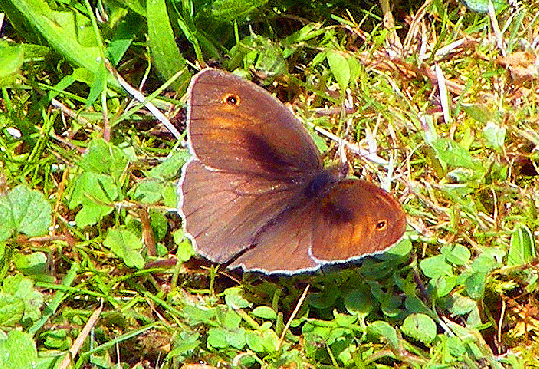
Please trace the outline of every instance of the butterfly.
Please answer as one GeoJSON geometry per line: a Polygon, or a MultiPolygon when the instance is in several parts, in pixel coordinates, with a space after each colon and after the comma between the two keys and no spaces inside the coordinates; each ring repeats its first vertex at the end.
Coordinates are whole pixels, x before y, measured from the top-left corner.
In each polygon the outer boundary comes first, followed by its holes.
{"type": "Polygon", "coordinates": [[[227,263],[229,268],[241,267],[247,271],[290,274],[315,270],[328,263],[342,263],[385,251],[402,237],[406,226],[406,217],[399,202],[387,192],[370,182],[347,178],[340,168],[324,167],[321,156],[313,140],[303,125],[288,108],[262,88],[233,74],[215,69],[205,69],[193,77],[188,94],[187,137],[192,156],[184,167],[178,187],[179,197],[179,210],[186,231],[196,252],[214,262],[227,263]]]}

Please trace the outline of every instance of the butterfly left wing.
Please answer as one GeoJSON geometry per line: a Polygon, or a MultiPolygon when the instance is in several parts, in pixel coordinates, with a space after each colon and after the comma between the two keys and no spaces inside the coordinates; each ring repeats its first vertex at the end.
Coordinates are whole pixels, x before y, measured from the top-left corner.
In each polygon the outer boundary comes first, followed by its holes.
{"type": "Polygon", "coordinates": [[[272,182],[265,178],[254,177],[249,174],[229,173],[213,170],[204,166],[201,162],[195,159],[185,164],[179,187],[180,202],[179,209],[186,230],[192,241],[193,247],[198,253],[215,262],[226,263],[237,254],[252,245],[257,235],[269,223],[288,208],[290,199],[298,198],[298,186],[285,186],[278,181],[272,182]]]}
{"type": "Polygon", "coordinates": [[[262,88],[233,74],[215,69],[206,69],[194,76],[189,89],[188,120],[188,130],[189,146],[196,157],[207,167],[231,173],[251,173],[251,175],[290,183],[301,180],[304,174],[322,169],[322,160],[314,142],[303,125],[288,108],[262,88]]]}
{"type": "Polygon", "coordinates": [[[319,265],[309,254],[309,249],[312,244],[313,230],[312,226],[313,208],[314,203],[310,202],[308,205],[286,211],[269,224],[257,235],[253,246],[245,251],[229,265],[229,268],[241,267],[245,270],[272,273],[293,274],[317,269],[319,265]]]}

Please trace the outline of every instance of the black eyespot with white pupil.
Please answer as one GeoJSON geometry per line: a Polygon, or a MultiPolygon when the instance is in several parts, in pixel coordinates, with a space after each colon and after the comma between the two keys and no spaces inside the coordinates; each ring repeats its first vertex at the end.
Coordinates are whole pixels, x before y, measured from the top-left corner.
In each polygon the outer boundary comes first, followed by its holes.
{"type": "Polygon", "coordinates": [[[385,230],[387,227],[387,220],[379,220],[376,224],[376,229],[379,231],[385,230]]]}
{"type": "Polygon", "coordinates": [[[238,95],[233,94],[228,94],[224,96],[223,101],[225,103],[228,105],[232,106],[236,106],[239,105],[240,100],[238,95]]]}

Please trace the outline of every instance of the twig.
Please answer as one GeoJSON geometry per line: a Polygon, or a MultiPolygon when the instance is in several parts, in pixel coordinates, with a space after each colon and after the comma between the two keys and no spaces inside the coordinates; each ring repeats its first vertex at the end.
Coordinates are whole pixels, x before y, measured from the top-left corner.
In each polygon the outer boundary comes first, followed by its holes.
{"type": "Polygon", "coordinates": [[[288,320],[284,328],[280,338],[279,343],[278,349],[280,350],[284,341],[285,335],[289,328],[292,321],[295,317],[303,303],[306,297],[307,293],[309,289],[309,285],[308,284],[305,288],[303,293],[298,301],[294,310],[288,320]]]}
{"type": "Polygon", "coordinates": [[[493,4],[491,0],[489,0],[489,4],[488,8],[489,16],[494,34],[495,35],[496,43],[502,55],[502,56],[506,56],[507,52],[504,46],[503,41],[503,37],[496,17],[495,10],[493,4]]]}
{"type": "Polygon", "coordinates": [[[338,143],[339,146],[345,146],[352,152],[363,157],[372,162],[383,166],[387,166],[388,162],[384,159],[377,156],[375,152],[368,151],[363,149],[356,144],[353,144],[345,140],[344,140],[328,131],[322,128],[318,127],[314,127],[315,131],[332,140],[338,143]]]}
{"type": "Polygon", "coordinates": [[[445,123],[450,123],[451,118],[450,114],[449,103],[446,84],[444,75],[441,69],[437,63],[435,66],[437,82],[438,86],[440,101],[442,108],[445,123]]]}
{"type": "Polygon", "coordinates": [[[90,124],[90,122],[86,119],[80,116],[80,115],[57,100],[53,98],[51,101],[51,105],[58,108],[65,114],[79,122],[82,125],[86,126],[90,124]]]}
{"type": "MultiPolygon", "coordinates": [[[[161,112],[151,102],[147,101],[144,95],[140,92],[134,88],[129,85],[117,72],[107,60],[105,64],[107,68],[114,76],[122,87],[137,100],[145,106],[153,115],[157,119],[164,124],[167,129],[177,138],[175,139],[180,139],[181,135],[179,132],[161,112]]],[[[183,71],[180,72],[183,73],[183,71]]]]}
{"type": "Polygon", "coordinates": [[[68,354],[67,353],[60,365],[59,364],[58,369],[64,369],[68,368],[71,362],[72,358],[74,358],[79,351],[91,330],[95,325],[101,313],[103,307],[102,305],[97,309],[95,310],[82,330],[74,342],[68,354]]]}

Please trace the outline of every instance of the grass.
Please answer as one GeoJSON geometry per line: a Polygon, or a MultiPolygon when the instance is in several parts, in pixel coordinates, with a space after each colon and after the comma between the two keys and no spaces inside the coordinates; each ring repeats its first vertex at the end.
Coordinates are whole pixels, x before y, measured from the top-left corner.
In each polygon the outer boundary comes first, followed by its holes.
{"type": "MultiPolygon", "coordinates": [[[[97,3],[2,0],[4,19],[0,49],[0,280],[0,368],[59,368],[71,352],[71,368],[199,368],[202,361],[211,367],[256,368],[355,368],[413,367],[526,368],[539,366],[536,242],[538,231],[539,184],[537,175],[539,135],[537,50],[539,4],[533,2],[499,10],[495,19],[453,1],[400,2],[393,11],[403,49],[390,42],[376,3],[362,2],[254,1],[250,2],[212,1],[97,3]],[[376,147],[377,155],[395,164],[390,169],[350,152],[355,175],[384,185],[400,200],[409,218],[405,239],[389,252],[361,263],[290,278],[229,271],[196,257],[183,233],[177,210],[176,184],[182,166],[189,157],[182,139],[176,140],[145,108],[135,104],[103,62],[107,58],[129,85],[136,86],[184,132],[185,89],[197,67],[207,63],[238,72],[260,84],[288,104],[309,128],[321,128],[363,148],[376,147]]],[[[312,132],[328,163],[336,159],[335,143],[312,132]]]]}

